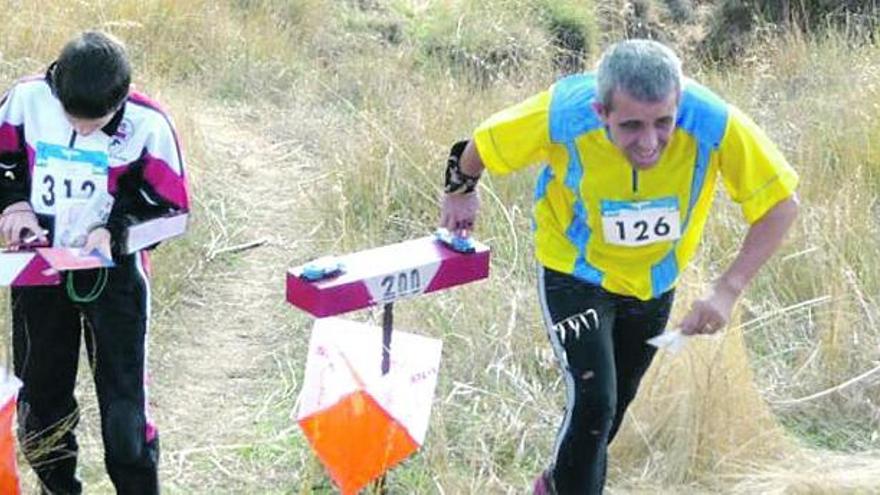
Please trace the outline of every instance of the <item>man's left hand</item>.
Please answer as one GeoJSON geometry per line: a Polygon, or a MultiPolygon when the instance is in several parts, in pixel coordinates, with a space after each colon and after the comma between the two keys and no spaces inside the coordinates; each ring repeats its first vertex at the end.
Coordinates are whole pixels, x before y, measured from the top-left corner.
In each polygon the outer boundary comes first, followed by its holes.
{"type": "Polygon", "coordinates": [[[109,231],[103,227],[99,227],[90,231],[84,245],[81,250],[81,255],[89,255],[96,249],[105,257],[108,259],[112,259],[110,240],[111,242],[111,236],[109,231]]]}
{"type": "Polygon", "coordinates": [[[708,296],[694,302],[689,312],[679,325],[682,333],[686,335],[703,334],[713,334],[726,326],[729,322],[734,304],[739,296],[739,292],[719,281],[708,296]]]}
{"type": "Polygon", "coordinates": [[[468,237],[473,230],[480,206],[480,200],[478,191],[465,194],[444,194],[441,205],[441,210],[440,227],[445,228],[458,237],[468,237]]]}

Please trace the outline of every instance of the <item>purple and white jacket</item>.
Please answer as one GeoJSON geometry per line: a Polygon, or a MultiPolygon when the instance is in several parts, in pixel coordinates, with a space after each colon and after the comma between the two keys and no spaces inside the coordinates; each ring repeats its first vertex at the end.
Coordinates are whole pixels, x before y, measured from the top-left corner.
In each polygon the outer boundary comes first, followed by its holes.
{"type": "MultiPolygon", "coordinates": [[[[107,190],[115,199],[107,225],[112,237],[114,254],[119,254],[125,229],[132,224],[165,215],[189,210],[189,194],[182,153],[172,121],[158,104],[136,91],[130,93],[123,105],[106,126],[87,136],[79,135],[68,122],[61,103],[54,95],[46,76],[20,79],[0,101],[0,212],[14,202],[28,200],[34,206],[41,226],[53,234],[53,216],[35,206],[34,198],[53,202],[56,195],[64,194],[64,186],[45,179],[33,181],[38,146],[52,146],[100,156],[105,163],[107,190]]],[[[69,196],[70,185],[66,183],[69,196]]]]}

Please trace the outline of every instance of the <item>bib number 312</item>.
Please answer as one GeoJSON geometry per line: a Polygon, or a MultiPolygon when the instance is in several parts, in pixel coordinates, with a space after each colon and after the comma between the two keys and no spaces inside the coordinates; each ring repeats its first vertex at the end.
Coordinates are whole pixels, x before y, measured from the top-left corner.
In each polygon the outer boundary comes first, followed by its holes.
{"type": "Polygon", "coordinates": [[[45,174],[42,180],[41,197],[43,204],[47,207],[54,207],[57,200],[57,195],[60,194],[68,199],[75,198],[90,198],[95,191],[96,187],[94,180],[66,177],[60,180],[56,179],[53,175],[45,174]],[[59,188],[58,182],[62,182],[59,188]]]}
{"type": "Polygon", "coordinates": [[[58,203],[65,200],[86,201],[97,191],[107,191],[108,173],[108,158],[105,152],[75,149],[38,141],[31,194],[31,203],[38,214],[55,215],[58,203]]]}

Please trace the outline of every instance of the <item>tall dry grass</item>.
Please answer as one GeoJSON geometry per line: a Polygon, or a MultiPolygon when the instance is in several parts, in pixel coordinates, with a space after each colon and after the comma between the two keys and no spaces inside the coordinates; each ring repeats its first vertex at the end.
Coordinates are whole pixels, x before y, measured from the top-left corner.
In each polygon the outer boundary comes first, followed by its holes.
{"type": "MultiPolygon", "coordinates": [[[[696,342],[681,356],[660,355],[618,441],[614,446],[611,485],[621,491],[654,488],[723,491],[759,486],[783,492],[806,486],[817,492],[838,490],[841,481],[833,463],[817,474],[787,471],[828,449],[864,453],[878,449],[877,374],[870,374],[880,353],[877,325],[877,157],[875,151],[878,50],[831,37],[781,36],[754,46],[742,66],[720,70],[688,60],[689,71],[752,115],[780,145],[801,174],[802,215],[782,251],[767,265],[741,302],[734,321],[723,337],[696,342]]],[[[435,484],[403,484],[414,491],[517,492],[545,462],[561,411],[561,386],[537,315],[528,224],[533,176],[526,173],[510,178],[488,178],[481,189],[484,205],[478,236],[493,245],[493,279],[477,286],[400,305],[401,324],[445,339],[444,367],[428,440],[421,456],[394,473],[403,479],[431,470],[435,484]]],[[[319,215],[339,236],[321,252],[344,252],[429,232],[435,225],[442,159],[448,145],[496,110],[548,85],[554,75],[547,65],[524,66],[511,77],[476,88],[462,77],[419,79],[399,51],[387,59],[398,61],[378,74],[351,69],[363,94],[376,87],[394,103],[352,105],[358,124],[334,143],[335,162],[355,165],[338,169],[331,195],[322,197],[319,215]],[[411,74],[403,84],[398,69],[411,74]]],[[[736,208],[719,192],[715,215],[707,230],[702,254],[682,279],[674,320],[732,262],[746,229],[736,208]]],[[[871,469],[858,481],[855,489],[869,492],[880,483],[871,469]]]]}
{"type": "MultiPolygon", "coordinates": [[[[216,162],[195,116],[200,105],[251,104],[265,111],[256,119],[279,121],[315,160],[320,179],[304,189],[312,237],[289,256],[291,265],[325,253],[344,253],[430,233],[436,223],[444,158],[450,144],[493,112],[548,86],[561,71],[554,63],[559,52],[537,15],[539,3],[525,0],[461,1],[211,1],[27,2],[7,0],[0,16],[7,28],[0,36],[0,81],[8,84],[17,74],[41,71],[72,32],[93,27],[108,29],[129,42],[139,85],[169,105],[187,146],[197,210],[193,236],[163,248],[156,298],[169,319],[182,290],[205,269],[209,253],[244,240],[247,218],[223,190],[235,186],[216,162]],[[503,47],[505,57],[487,55],[503,47]]],[[[802,214],[782,252],[763,270],[741,302],[732,326],[722,337],[693,342],[681,356],[659,355],[612,451],[610,485],[613,491],[823,493],[844,490],[868,492],[880,484],[875,461],[864,453],[880,449],[877,374],[860,377],[875,367],[880,349],[878,302],[878,107],[880,50],[832,36],[820,39],[792,36],[757,44],[738,67],[717,69],[688,60],[688,70],[755,118],[779,144],[801,174],[802,214]],[[842,472],[855,467],[859,475],[844,481],[842,472]]],[[[492,278],[484,283],[398,304],[396,326],[444,339],[444,359],[429,434],[422,451],[388,476],[392,491],[404,493],[521,493],[547,461],[562,410],[563,387],[538,316],[530,235],[532,172],[504,178],[487,177],[482,183],[483,210],[477,237],[493,246],[492,278]]],[[[701,254],[682,279],[674,319],[721,273],[734,256],[745,229],[737,209],[720,194],[701,254]]],[[[299,436],[284,445],[256,446],[226,453],[277,469],[297,471],[298,487],[278,486],[277,492],[324,493],[328,484],[299,436]]],[[[294,384],[300,383],[306,339],[293,343],[281,364],[283,400],[272,400],[255,426],[270,433],[290,421],[294,384]]]]}

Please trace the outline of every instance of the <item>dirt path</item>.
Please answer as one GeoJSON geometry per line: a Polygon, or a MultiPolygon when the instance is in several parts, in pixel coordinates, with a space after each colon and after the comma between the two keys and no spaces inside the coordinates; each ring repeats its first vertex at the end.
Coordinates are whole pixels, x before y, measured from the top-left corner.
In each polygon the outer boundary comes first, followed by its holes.
{"type": "MultiPolygon", "coordinates": [[[[202,259],[176,278],[186,278],[176,301],[163,300],[159,290],[154,290],[149,343],[150,399],[152,413],[161,434],[161,485],[164,494],[262,494],[295,492],[313,462],[290,415],[299,389],[297,379],[303,367],[309,319],[286,304],[284,278],[295,252],[312,234],[302,220],[302,188],[311,181],[308,160],[297,137],[303,130],[257,117],[271,113],[225,107],[199,114],[191,124],[202,163],[190,167],[191,184],[197,204],[190,234],[202,259]]],[[[82,414],[77,433],[80,446],[80,476],[89,494],[115,494],[104,468],[99,419],[91,374],[83,353],[76,391],[82,414]]],[[[153,257],[157,274],[175,264],[168,257],[180,252],[161,248],[153,257]]],[[[21,462],[24,493],[38,493],[33,472],[21,462]]]]}
{"type": "Polygon", "coordinates": [[[304,167],[296,142],[280,140],[244,111],[224,111],[200,115],[197,122],[209,159],[198,186],[225,191],[217,204],[204,209],[206,218],[196,220],[210,223],[215,244],[210,249],[202,281],[182,297],[180,305],[167,315],[157,315],[156,323],[162,332],[152,340],[151,361],[156,377],[153,393],[155,412],[162,437],[162,483],[166,493],[277,493],[283,486],[293,489],[291,466],[268,464],[264,450],[279,449],[296,430],[293,420],[266,427],[266,422],[282,407],[290,407],[296,390],[289,355],[302,355],[299,351],[304,344],[303,333],[298,318],[284,300],[284,274],[298,233],[296,182],[304,167]],[[258,247],[235,252],[232,247],[262,242],[258,247]],[[232,225],[247,226],[234,232],[232,225]]]}

